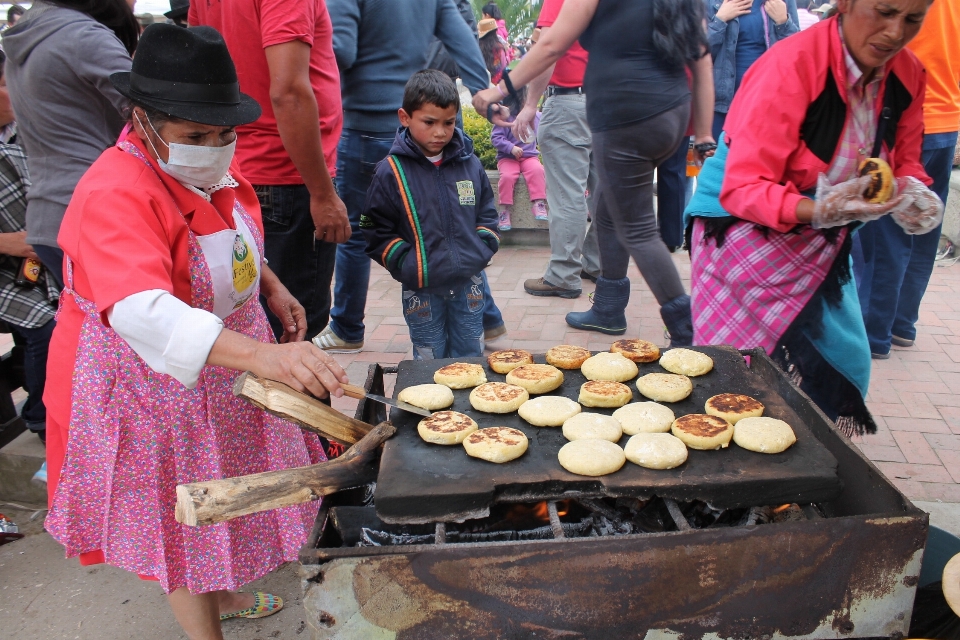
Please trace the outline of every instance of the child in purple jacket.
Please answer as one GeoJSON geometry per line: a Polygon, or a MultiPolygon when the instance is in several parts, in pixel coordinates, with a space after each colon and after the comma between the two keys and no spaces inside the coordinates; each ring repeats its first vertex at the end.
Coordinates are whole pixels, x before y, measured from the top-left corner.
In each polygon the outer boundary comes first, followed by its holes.
{"type": "MultiPolygon", "coordinates": [[[[548,214],[545,198],[546,194],[544,171],[538,155],[535,136],[527,143],[520,142],[513,134],[510,128],[494,125],[491,136],[492,145],[497,149],[497,161],[499,172],[498,195],[499,200],[498,227],[500,231],[511,230],[511,218],[510,211],[513,204],[514,187],[520,174],[524,176],[528,188],[532,206],[532,214],[536,220],[547,220],[548,214]]],[[[534,134],[538,127],[541,115],[538,111],[534,123],[534,134]]]]}

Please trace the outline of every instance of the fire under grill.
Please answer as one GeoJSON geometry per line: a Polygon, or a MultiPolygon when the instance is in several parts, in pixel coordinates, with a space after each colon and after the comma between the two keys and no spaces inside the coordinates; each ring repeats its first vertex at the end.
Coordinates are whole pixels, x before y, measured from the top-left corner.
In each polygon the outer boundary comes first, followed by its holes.
{"type": "MultiPolygon", "coordinates": [[[[416,476],[415,440],[404,441],[404,416],[392,416],[399,432],[386,444],[376,485],[328,496],[321,508],[310,540],[301,551],[307,620],[314,638],[479,639],[607,639],[902,638],[908,629],[927,529],[927,517],[900,494],[779,370],[762,352],[752,352],[748,368],[733,350],[710,350],[720,370],[739,393],[747,389],[796,424],[804,458],[816,469],[783,463],[779,475],[728,463],[718,471],[705,467],[682,478],[657,476],[655,486],[639,475],[597,485],[554,473],[545,483],[527,482],[521,469],[511,477],[474,476],[462,494],[447,486],[423,486],[402,476],[404,465],[416,476]]],[[[384,418],[380,405],[362,401],[356,416],[374,425],[384,418]]],[[[383,369],[373,364],[365,387],[373,393],[383,393],[383,369]]],[[[421,382],[401,365],[396,389],[421,382]]],[[[445,475],[436,474],[432,485],[444,485],[445,475]]]]}
{"type": "Polygon", "coordinates": [[[380,520],[372,507],[332,507],[328,515],[331,526],[326,544],[342,547],[386,547],[390,546],[527,541],[633,535],[725,527],[740,527],[823,518],[823,514],[816,505],[785,504],[777,507],[769,506],[722,509],[701,501],[679,504],[673,500],[656,497],[648,500],[623,499],[570,499],[558,502],[521,503],[512,505],[499,504],[487,518],[457,523],[437,523],[433,525],[391,525],[380,520]]]}

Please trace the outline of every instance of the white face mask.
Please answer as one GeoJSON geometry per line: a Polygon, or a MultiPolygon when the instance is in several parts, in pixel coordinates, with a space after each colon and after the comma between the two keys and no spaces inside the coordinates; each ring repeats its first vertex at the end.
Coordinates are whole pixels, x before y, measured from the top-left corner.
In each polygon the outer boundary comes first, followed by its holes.
{"type": "MultiPolygon", "coordinates": [[[[168,161],[161,160],[155,147],[148,137],[148,141],[156,154],[159,166],[166,173],[181,182],[203,189],[215,185],[226,175],[235,152],[236,140],[223,147],[198,146],[164,142],[147,117],[147,122],[157,137],[168,149],[168,161]]],[[[141,125],[138,115],[134,111],[134,116],[141,125]]]]}

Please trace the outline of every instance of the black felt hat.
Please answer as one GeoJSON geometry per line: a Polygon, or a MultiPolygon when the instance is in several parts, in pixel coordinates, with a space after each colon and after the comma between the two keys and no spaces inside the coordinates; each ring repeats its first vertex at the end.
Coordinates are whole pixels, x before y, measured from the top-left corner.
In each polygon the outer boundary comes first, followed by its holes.
{"type": "Polygon", "coordinates": [[[186,18],[190,8],[190,0],[170,0],[171,10],[162,14],[171,20],[179,18],[186,18]]]}
{"type": "Polygon", "coordinates": [[[193,122],[218,126],[237,126],[255,121],[261,114],[261,106],[251,97],[241,93],[235,67],[223,38],[214,28],[204,26],[185,28],[170,24],[152,24],[145,29],[138,43],[131,71],[111,74],[110,80],[119,92],[136,103],[150,107],[174,117],[193,122]]]}

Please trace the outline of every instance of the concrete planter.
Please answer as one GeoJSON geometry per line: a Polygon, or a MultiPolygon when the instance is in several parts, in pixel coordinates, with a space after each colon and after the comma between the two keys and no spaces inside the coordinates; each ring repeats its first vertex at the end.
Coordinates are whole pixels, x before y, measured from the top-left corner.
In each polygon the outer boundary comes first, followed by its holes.
{"type": "MultiPolygon", "coordinates": [[[[511,210],[512,230],[501,233],[501,242],[505,245],[549,246],[548,222],[535,220],[531,212],[531,203],[528,188],[522,175],[518,180],[514,190],[514,204],[511,210]]],[[[498,190],[499,172],[495,170],[486,171],[495,195],[495,201],[499,201],[498,190]]]]}

